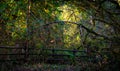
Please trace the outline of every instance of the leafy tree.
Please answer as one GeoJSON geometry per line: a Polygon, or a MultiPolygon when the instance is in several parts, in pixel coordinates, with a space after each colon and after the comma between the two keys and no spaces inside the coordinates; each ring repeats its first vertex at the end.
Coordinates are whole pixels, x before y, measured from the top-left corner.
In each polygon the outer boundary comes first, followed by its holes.
{"type": "Polygon", "coordinates": [[[35,47],[33,46],[42,47],[50,47],[77,48],[86,47],[89,42],[93,48],[95,46],[100,47],[107,47],[111,44],[111,58],[112,56],[116,59],[112,59],[117,62],[120,61],[119,58],[120,50],[119,46],[120,40],[120,17],[120,4],[119,0],[69,0],[42,0],[1,0],[0,3],[0,45],[15,45],[16,42],[25,42],[27,41],[29,43],[29,47],[35,47]],[[105,44],[107,43],[104,43],[110,41],[111,43],[105,44]]]}

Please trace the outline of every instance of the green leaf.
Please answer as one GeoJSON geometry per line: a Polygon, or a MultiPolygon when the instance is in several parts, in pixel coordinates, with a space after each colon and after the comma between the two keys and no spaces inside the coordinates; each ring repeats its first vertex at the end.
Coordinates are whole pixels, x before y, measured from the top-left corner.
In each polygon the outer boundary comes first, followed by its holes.
{"type": "Polygon", "coordinates": [[[6,9],[7,5],[8,4],[2,3],[0,3],[0,13],[5,13],[3,11],[6,9]]]}

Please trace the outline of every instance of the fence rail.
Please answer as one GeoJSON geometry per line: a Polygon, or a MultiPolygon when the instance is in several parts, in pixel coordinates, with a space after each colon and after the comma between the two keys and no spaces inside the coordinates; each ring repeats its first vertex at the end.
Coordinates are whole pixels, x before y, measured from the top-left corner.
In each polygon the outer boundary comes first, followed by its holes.
{"type": "Polygon", "coordinates": [[[58,49],[54,48],[45,48],[42,50],[47,50],[58,51],[62,51],[75,52],[87,52],[84,50],[79,50],[73,49],[75,50],[65,49],[60,49],[56,48],[58,49]]]}
{"type": "Polygon", "coordinates": [[[22,47],[12,46],[0,46],[0,49],[24,49],[26,47],[22,47]]]}
{"type": "MultiPolygon", "coordinates": [[[[22,61],[27,61],[27,57],[28,58],[31,56],[35,56],[33,55],[38,56],[38,59],[33,58],[30,60],[35,60],[40,61],[39,55],[40,56],[44,56],[42,57],[44,58],[40,59],[44,61],[48,59],[48,61],[58,62],[63,61],[67,61],[68,60],[68,62],[71,55],[67,54],[57,54],[55,53],[60,51],[61,52],[69,52],[76,58],[76,57],[81,58],[90,58],[89,55],[86,50],[77,50],[73,49],[75,50],[66,49],[52,48],[41,48],[43,49],[39,48],[29,48],[23,47],[9,46],[0,46],[0,50],[4,49],[9,50],[13,49],[17,50],[21,50],[21,49],[25,51],[23,53],[22,51],[18,53],[13,53],[15,52],[11,53],[0,53],[0,57],[3,56],[23,56],[23,58],[22,59],[18,57],[18,59],[4,59],[0,58],[0,62],[11,61],[19,61],[17,62],[22,61]],[[41,50],[43,52],[45,53],[38,52],[40,53],[33,53],[27,52],[30,50],[41,50]],[[86,55],[77,55],[77,53],[83,53],[86,55]],[[47,50],[48,51],[52,53],[49,53],[47,55],[47,50]],[[48,58],[44,57],[46,55],[46,53],[48,58]],[[51,58],[48,57],[53,57],[51,58]],[[68,59],[64,59],[65,58],[66,58],[68,59]]],[[[102,51],[105,52],[107,51],[102,51]]],[[[79,60],[79,59],[75,59],[78,60],[79,60]]]]}

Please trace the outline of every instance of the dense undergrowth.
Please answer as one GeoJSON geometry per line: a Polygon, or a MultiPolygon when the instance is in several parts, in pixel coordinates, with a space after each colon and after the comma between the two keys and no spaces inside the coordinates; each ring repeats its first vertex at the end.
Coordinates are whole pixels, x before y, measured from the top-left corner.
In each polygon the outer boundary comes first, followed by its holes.
{"type": "Polygon", "coordinates": [[[61,65],[57,64],[53,64],[39,63],[25,63],[21,64],[13,62],[3,62],[5,63],[0,63],[1,67],[0,65],[0,71],[119,71],[119,64],[117,63],[113,63],[116,65],[114,65],[110,63],[102,64],[101,66],[97,63],[83,62],[75,64],[67,65],[69,64],[59,64],[61,65]]]}

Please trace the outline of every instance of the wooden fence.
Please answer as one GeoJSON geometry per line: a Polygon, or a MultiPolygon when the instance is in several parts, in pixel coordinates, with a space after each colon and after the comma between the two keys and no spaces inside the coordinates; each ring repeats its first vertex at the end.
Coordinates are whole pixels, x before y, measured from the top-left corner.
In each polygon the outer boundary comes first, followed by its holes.
{"type": "Polygon", "coordinates": [[[43,61],[41,62],[54,63],[60,63],[65,62],[69,63],[70,60],[73,60],[80,61],[81,58],[86,59],[92,58],[88,55],[90,54],[85,50],[77,50],[61,49],[57,49],[53,48],[55,49],[50,48],[46,48],[42,49],[38,48],[28,48],[24,47],[8,46],[0,46],[0,51],[2,51],[3,53],[0,52],[0,62],[11,61],[22,61],[26,62],[30,60],[32,61],[36,61],[40,62],[43,61]],[[40,50],[40,52],[38,53],[32,53],[28,51],[32,51],[34,50],[40,50]],[[34,60],[28,59],[32,56],[38,56],[38,60],[37,58],[31,58],[34,60]],[[8,56],[10,57],[15,56],[17,57],[13,57],[16,59],[8,58],[8,56]],[[65,54],[66,53],[68,54],[65,54]]]}

